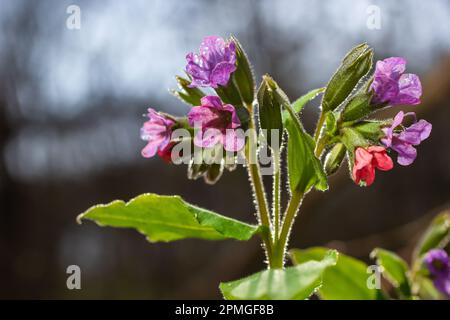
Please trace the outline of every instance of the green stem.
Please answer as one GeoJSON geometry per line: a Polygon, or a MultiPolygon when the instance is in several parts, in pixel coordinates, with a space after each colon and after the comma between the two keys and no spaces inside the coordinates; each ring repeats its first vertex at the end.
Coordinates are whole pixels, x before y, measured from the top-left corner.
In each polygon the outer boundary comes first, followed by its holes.
{"type": "MultiPolygon", "coordinates": [[[[245,154],[248,172],[249,174],[255,197],[259,220],[261,225],[267,227],[266,231],[261,234],[263,240],[269,265],[269,267],[272,267],[272,240],[270,218],[266,196],[260,172],[259,163],[257,159],[257,139],[253,117],[250,117],[249,124],[249,131],[250,133],[249,140],[245,148],[245,154]]],[[[252,115],[252,105],[246,106],[252,115]]]]}
{"type": "Polygon", "coordinates": [[[280,152],[275,150],[273,155],[274,161],[274,166],[273,189],[273,209],[274,219],[273,217],[274,223],[274,241],[276,242],[279,236],[280,218],[280,184],[281,176],[280,171],[281,173],[280,166],[280,152]]]}
{"type": "Polygon", "coordinates": [[[286,213],[283,220],[282,227],[279,238],[274,248],[274,255],[273,262],[274,268],[283,268],[284,264],[284,259],[287,248],[287,241],[298,210],[300,206],[301,202],[303,198],[303,193],[298,192],[294,192],[291,197],[286,213]]]}

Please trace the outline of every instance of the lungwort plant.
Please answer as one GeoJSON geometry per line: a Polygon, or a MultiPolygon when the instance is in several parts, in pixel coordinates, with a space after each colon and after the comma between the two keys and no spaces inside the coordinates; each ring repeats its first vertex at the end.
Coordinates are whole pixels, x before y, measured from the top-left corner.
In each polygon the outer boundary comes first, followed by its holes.
{"type": "MultiPolygon", "coordinates": [[[[267,269],[239,280],[220,284],[220,289],[225,299],[307,299],[323,284],[320,294],[322,298],[348,298],[373,299],[383,296],[379,290],[368,290],[365,279],[362,284],[358,282],[348,291],[349,282],[337,292],[330,290],[326,281],[350,280],[362,270],[367,278],[366,265],[349,257],[338,258],[337,251],[318,248],[303,252],[298,250],[291,251],[294,265],[286,267],[287,249],[290,233],[304,197],[313,189],[325,192],[328,188],[328,177],[337,171],[346,157],[351,178],[360,186],[370,186],[374,182],[376,170],[387,171],[394,167],[392,156],[396,152],[398,165],[410,165],[417,156],[416,147],[431,134],[431,124],[424,120],[418,120],[413,112],[399,111],[395,118],[381,120],[370,118],[372,114],[383,108],[419,104],[422,90],[418,75],[405,73],[406,60],[397,56],[377,62],[374,73],[372,69],[373,50],[365,43],[350,50],[325,88],[315,89],[292,102],[274,79],[265,74],[257,85],[249,58],[236,38],[223,39],[215,36],[204,37],[198,53],[188,53],[185,75],[176,77],[179,87],[173,94],[191,107],[186,117],[177,117],[149,108],[146,121],[141,130],[141,138],[147,142],[141,153],[148,158],[157,155],[170,164],[187,164],[189,179],[203,178],[206,183],[214,184],[225,170],[231,171],[239,164],[244,165],[248,172],[256,206],[257,224],[248,224],[190,204],[178,196],[143,194],[126,203],[118,200],[105,205],[94,206],[79,216],[79,220],[90,219],[103,226],[134,228],[146,236],[150,242],[166,242],[189,238],[212,240],[232,239],[245,241],[256,235],[261,238],[266,256],[267,269]],[[300,115],[306,103],[322,94],[320,114],[315,131],[312,135],[304,130],[300,115]],[[264,187],[262,175],[272,175],[273,185],[270,200],[264,187]],[[289,191],[289,201],[283,213],[280,193],[284,190],[289,191]],[[288,173],[288,189],[281,186],[281,172],[288,173]],[[261,157],[270,159],[270,168],[260,166],[261,157]],[[282,170],[281,163],[286,163],[287,168],[282,170]],[[287,161],[280,161],[287,154],[287,161]]],[[[380,261],[386,261],[384,252],[378,250],[375,254],[380,261]]]]}

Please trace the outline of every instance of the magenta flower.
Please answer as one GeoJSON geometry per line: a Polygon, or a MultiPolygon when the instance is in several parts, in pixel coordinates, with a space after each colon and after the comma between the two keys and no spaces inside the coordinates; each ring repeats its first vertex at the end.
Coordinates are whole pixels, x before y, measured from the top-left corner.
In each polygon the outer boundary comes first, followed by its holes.
{"type": "Polygon", "coordinates": [[[433,279],[433,283],[438,290],[447,295],[450,296],[450,260],[445,250],[439,249],[433,249],[428,252],[425,256],[424,261],[433,279]]]}
{"type": "Polygon", "coordinates": [[[398,153],[397,162],[401,165],[406,166],[412,164],[417,155],[417,150],[413,147],[420,144],[421,142],[429,137],[433,126],[428,122],[424,120],[417,121],[416,116],[414,112],[405,113],[401,110],[394,118],[392,125],[389,127],[381,129],[386,136],[380,140],[387,147],[392,149],[398,153]],[[409,115],[413,116],[415,120],[413,124],[405,129],[402,125],[402,128],[396,131],[397,127],[401,126],[405,116],[409,115]]]}
{"type": "Polygon", "coordinates": [[[209,36],[204,38],[200,46],[199,53],[200,54],[190,53],[186,56],[187,62],[186,71],[192,78],[191,87],[210,87],[217,88],[219,85],[226,86],[232,73],[236,70],[236,50],[234,42],[225,42],[225,40],[216,36],[209,36]]]}
{"type": "Polygon", "coordinates": [[[224,104],[218,96],[206,96],[201,99],[201,105],[192,108],[188,115],[189,124],[193,127],[200,129],[194,138],[194,145],[201,147],[211,147],[219,143],[223,144],[225,150],[230,151],[239,151],[244,145],[245,139],[241,131],[236,130],[242,125],[239,119],[234,106],[229,104],[224,104]]]}
{"type": "Polygon", "coordinates": [[[422,89],[420,80],[418,76],[414,74],[405,74],[406,64],[406,59],[399,57],[392,57],[382,60],[384,61],[377,61],[374,75],[374,79],[371,87],[374,91],[374,95],[372,99],[372,103],[377,104],[382,104],[386,103],[393,106],[398,105],[416,105],[420,103],[420,98],[422,94],[422,89]]]}
{"type": "Polygon", "coordinates": [[[169,144],[171,136],[172,130],[172,126],[176,123],[172,120],[149,107],[147,117],[148,115],[149,120],[145,122],[140,131],[141,139],[148,141],[147,145],[143,149],[141,153],[143,157],[149,158],[154,156],[158,151],[162,151],[169,144]]]}

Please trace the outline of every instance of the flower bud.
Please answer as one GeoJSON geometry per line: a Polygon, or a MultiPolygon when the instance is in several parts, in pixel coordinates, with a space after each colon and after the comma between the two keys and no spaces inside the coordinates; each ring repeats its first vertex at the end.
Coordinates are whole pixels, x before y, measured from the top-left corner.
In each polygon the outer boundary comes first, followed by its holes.
{"type": "Polygon", "coordinates": [[[369,146],[369,142],[365,139],[363,135],[355,129],[351,127],[346,127],[341,129],[341,140],[342,142],[345,146],[348,151],[349,151],[351,155],[357,147],[365,147],[369,146]]]}
{"type": "Polygon", "coordinates": [[[363,76],[367,74],[372,65],[373,50],[369,48],[367,44],[361,44],[350,51],[343,60],[341,65],[329,82],[325,91],[322,103],[322,107],[324,112],[336,109],[349,95],[354,89],[363,76]]]}
{"type": "Polygon", "coordinates": [[[353,126],[353,129],[357,131],[358,133],[366,139],[368,139],[376,143],[384,136],[384,134],[382,130],[382,127],[386,125],[388,123],[385,121],[380,121],[373,120],[369,121],[363,121],[359,122],[353,126]]]}
{"type": "Polygon", "coordinates": [[[371,92],[360,92],[352,97],[346,105],[343,110],[341,118],[343,122],[352,121],[358,120],[365,117],[370,114],[373,110],[370,103],[373,95],[371,92]]]}
{"type": "Polygon", "coordinates": [[[259,108],[259,117],[261,129],[266,130],[266,139],[269,146],[272,146],[272,134],[271,130],[278,130],[278,146],[281,145],[283,129],[282,112],[282,103],[283,97],[278,91],[279,89],[277,85],[269,75],[265,75],[258,90],[257,97],[259,108]]]}
{"type": "Polygon", "coordinates": [[[346,149],[343,143],[338,143],[333,146],[333,147],[327,154],[325,159],[324,166],[325,171],[327,175],[331,175],[335,173],[339,168],[345,156],[346,150],[346,149]]]}

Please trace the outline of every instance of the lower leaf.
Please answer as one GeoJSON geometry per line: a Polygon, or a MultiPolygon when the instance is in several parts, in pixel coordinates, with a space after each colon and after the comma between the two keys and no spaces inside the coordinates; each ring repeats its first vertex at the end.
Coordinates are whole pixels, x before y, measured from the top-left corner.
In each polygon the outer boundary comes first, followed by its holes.
{"type": "MultiPolygon", "coordinates": [[[[339,258],[335,266],[328,268],[324,273],[322,282],[323,283],[318,292],[321,299],[332,300],[374,300],[382,298],[382,292],[378,289],[371,289],[368,285],[368,280],[371,274],[368,270],[368,266],[364,262],[343,254],[339,252],[339,258]]],[[[315,247],[303,250],[295,249],[289,251],[294,264],[300,264],[312,260],[321,260],[329,249],[321,247],[315,247]]]]}
{"type": "Polygon", "coordinates": [[[197,238],[209,240],[220,240],[225,239],[248,240],[261,229],[259,228],[218,214],[208,210],[197,207],[186,202],[179,196],[165,196],[154,194],[143,194],[127,202],[117,200],[105,205],[94,206],[78,216],[78,223],[83,219],[93,220],[101,226],[107,226],[127,228],[133,228],[145,235],[150,242],[162,241],[166,242],[188,238],[197,238]]]}
{"type": "Polygon", "coordinates": [[[334,250],[330,250],[321,261],[310,261],[291,267],[284,269],[273,269],[265,270],[242,279],[237,280],[220,284],[220,289],[225,299],[244,300],[242,299],[257,300],[263,299],[276,300],[285,300],[290,299],[301,300],[306,299],[311,296],[314,292],[322,283],[322,275],[327,268],[336,264],[338,253],[334,250]]]}

